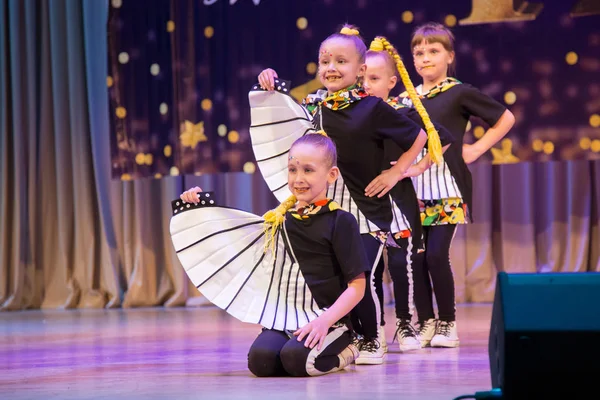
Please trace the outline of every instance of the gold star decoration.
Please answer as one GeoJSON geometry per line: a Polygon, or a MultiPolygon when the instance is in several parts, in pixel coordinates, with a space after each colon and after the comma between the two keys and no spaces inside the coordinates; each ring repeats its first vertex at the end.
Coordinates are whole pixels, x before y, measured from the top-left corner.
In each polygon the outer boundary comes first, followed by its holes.
{"type": "Polygon", "coordinates": [[[180,141],[182,146],[185,147],[195,148],[198,143],[207,141],[207,137],[205,136],[204,131],[203,120],[195,124],[187,120],[185,120],[182,128],[182,132],[180,136],[180,141]]]}
{"type": "Polygon", "coordinates": [[[490,148],[493,159],[492,164],[511,164],[520,162],[520,159],[513,154],[512,153],[512,148],[513,144],[511,139],[506,138],[501,141],[501,149],[494,148],[490,148]]]}

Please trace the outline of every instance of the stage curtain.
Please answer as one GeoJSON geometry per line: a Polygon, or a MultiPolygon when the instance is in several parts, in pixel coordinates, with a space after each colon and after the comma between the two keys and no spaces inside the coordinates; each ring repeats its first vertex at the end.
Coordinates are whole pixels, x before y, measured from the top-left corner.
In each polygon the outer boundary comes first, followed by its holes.
{"type": "MultiPolygon", "coordinates": [[[[219,203],[261,214],[276,204],[259,174],[230,174],[174,177],[129,181],[111,180],[106,47],[107,1],[97,0],[2,0],[0,10],[0,302],[2,311],[35,308],[101,308],[198,305],[204,302],[186,276],[176,258],[169,237],[170,202],[185,188],[196,185],[216,192],[219,203]]],[[[479,164],[473,167],[475,193],[474,224],[460,227],[451,249],[458,302],[491,302],[496,271],[521,272],[600,271],[600,161],[565,161],[506,165],[479,164]]]]}

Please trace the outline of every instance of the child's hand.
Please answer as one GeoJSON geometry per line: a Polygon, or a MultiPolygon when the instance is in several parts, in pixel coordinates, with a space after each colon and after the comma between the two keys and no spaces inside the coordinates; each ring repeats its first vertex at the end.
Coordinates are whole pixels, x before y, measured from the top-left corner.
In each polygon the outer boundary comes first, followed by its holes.
{"type": "Polygon", "coordinates": [[[329,329],[331,325],[321,316],[299,329],[294,332],[294,335],[298,337],[297,341],[301,342],[306,336],[305,347],[313,349],[316,344],[317,346],[317,350],[321,350],[323,345],[329,329]]]}
{"type": "Polygon", "coordinates": [[[386,194],[398,183],[398,181],[404,178],[404,171],[398,171],[398,169],[394,167],[390,168],[392,169],[385,170],[377,177],[372,181],[368,185],[365,190],[365,194],[368,198],[377,195],[378,199],[382,197],[386,194]]]}
{"type": "Polygon", "coordinates": [[[201,188],[196,186],[186,191],[180,195],[180,197],[184,202],[197,204],[199,202],[198,195],[199,192],[203,192],[201,188]]]}
{"type": "Polygon", "coordinates": [[[274,82],[275,78],[278,78],[277,72],[272,69],[268,68],[264,70],[259,74],[258,79],[260,85],[263,89],[271,91],[275,89],[274,82]]]}

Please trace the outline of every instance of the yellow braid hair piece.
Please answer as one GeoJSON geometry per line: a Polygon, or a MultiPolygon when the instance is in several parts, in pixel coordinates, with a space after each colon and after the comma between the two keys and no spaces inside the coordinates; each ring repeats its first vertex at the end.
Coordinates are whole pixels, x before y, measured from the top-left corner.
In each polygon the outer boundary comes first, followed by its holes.
{"type": "Polygon", "coordinates": [[[376,37],[371,43],[369,49],[371,51],[375,51],[377,52],[382,51],[384,50],[384,46],[381,40],[381,37],[376,37]]]}
{"type": "Polygon", "coordinates": [[[387,50],[392,57],[395,63],[403,83],[414,106],[424,123],[428,137],[428,149],[432,162],[439,164],[443,161],[443,156],[441,142],[438,133],[432,123],[430,118],[419,97],[411,80],[403,62],[396,50],[386,38],[382,37],[376,37],[371,44],[370,50],[377,51],[387,50]]]}
{"type": "Polygon", "coordinates": [[[351,36],[356,36],[360,35],[359,31],[356,29],[351,28],[347,27],[343,27],[340,31],[341,34],[351,36]]]}
{"type": "Polygon", "coordinates": [[[284,222],[286,212],[296,204],[297,200],[295,196],[292,195],[274,209],[267,212],[262,216],[265,220],[264,226],[264,230],[266,238],[264,251],[273,250],[275,243],[275,236],[279,228],[284,222]]]}

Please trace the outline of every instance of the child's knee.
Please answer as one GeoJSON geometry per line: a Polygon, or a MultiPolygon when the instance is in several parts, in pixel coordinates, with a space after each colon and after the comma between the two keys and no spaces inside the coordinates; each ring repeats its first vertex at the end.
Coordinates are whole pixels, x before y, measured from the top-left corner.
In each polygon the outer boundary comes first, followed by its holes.
{"type": "Polygon", "coordinates": [[[307,372],[307,360],[310,350],[304,346],[303,342],[299,342],[294,338],[287,343],[283,348],[280,355],[282,364],[287,373],[296,377],[305,377],[310,375],[307,372]]]}
{"type": "Polygon", "coordinates": [[[282,367],[281,362],[278,358],[277,352],[273,351],[272,349],[262,348],[254,345],[250,350],[248,356],[248,370],[258,377],[266,377],[279,375],[282,367]]]}

